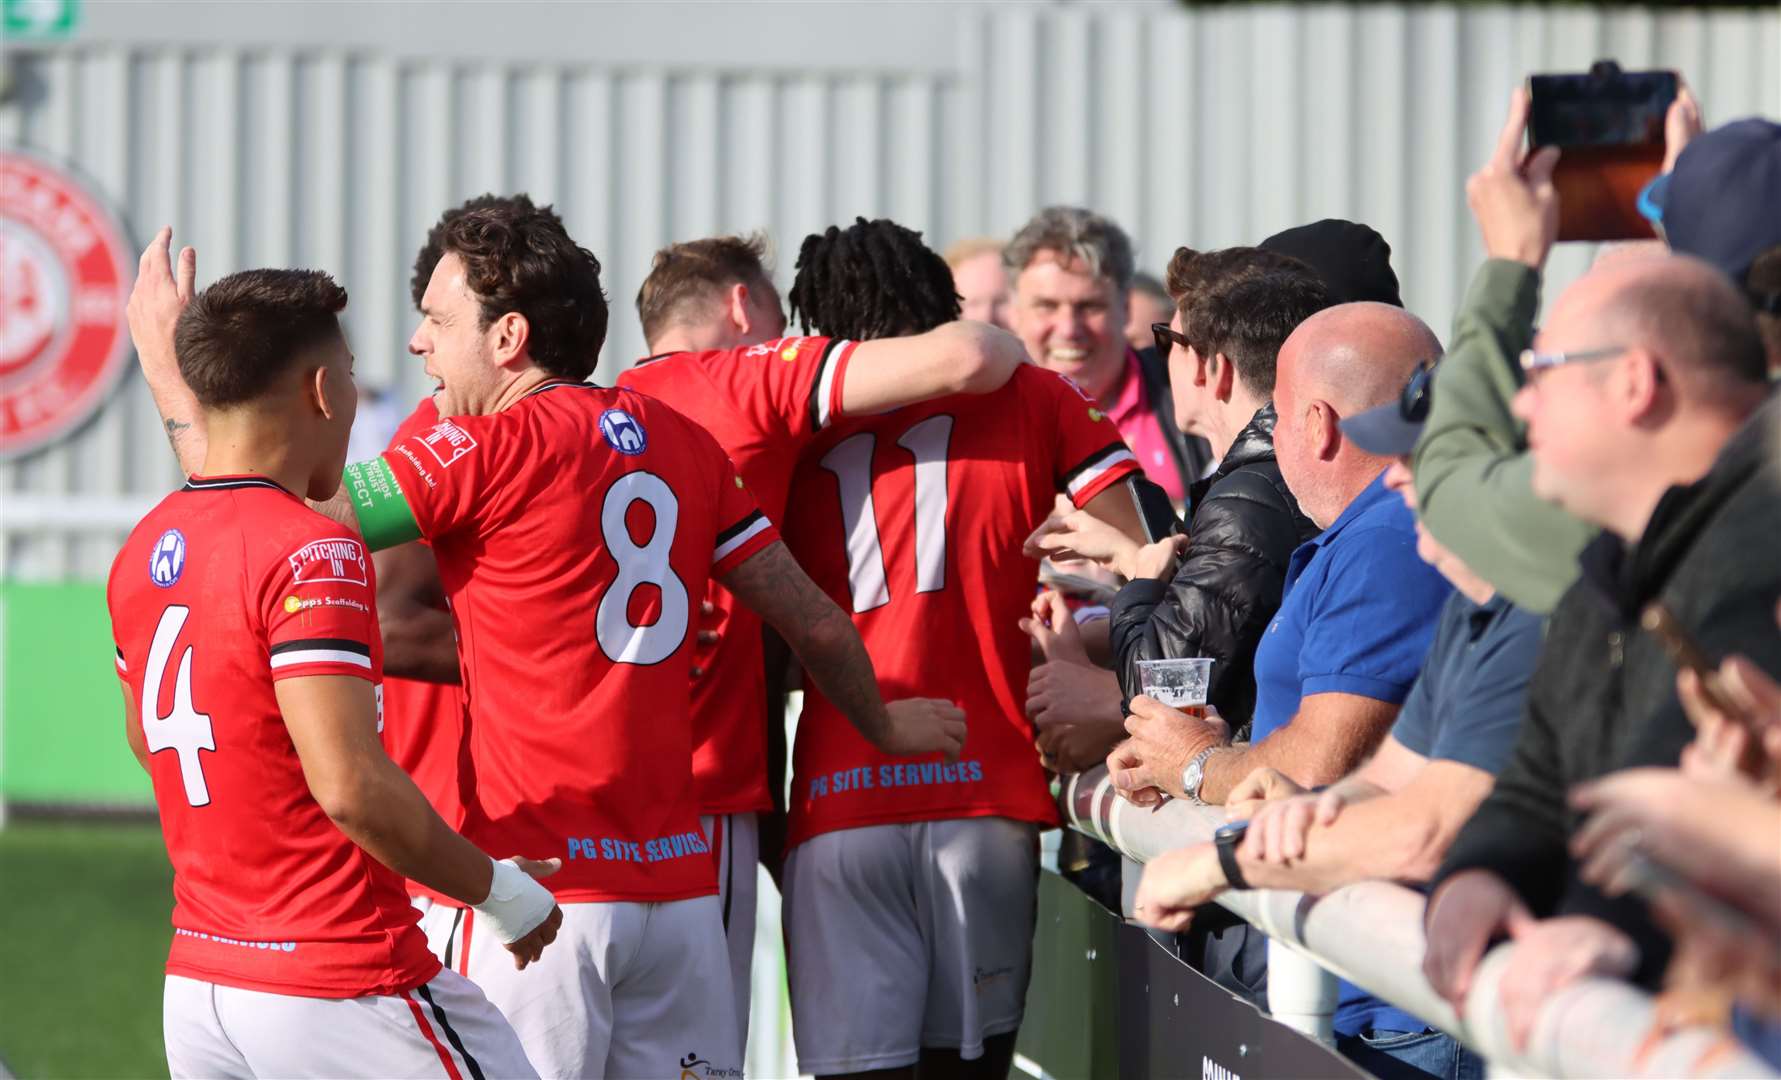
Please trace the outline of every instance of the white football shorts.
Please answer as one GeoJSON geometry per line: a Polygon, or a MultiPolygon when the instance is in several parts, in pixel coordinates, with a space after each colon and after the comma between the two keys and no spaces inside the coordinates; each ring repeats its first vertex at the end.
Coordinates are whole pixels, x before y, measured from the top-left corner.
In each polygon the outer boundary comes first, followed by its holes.
{"type": "Polygon", "coordinates": [[[546,1078],[601,1078],[693,1077],[741,1080],[742,1068],[727,950],[716,895],[662,903],[610,902],[561,904],[564,917],[557,939],[526,970],[516,970],[512,954],[488,932],[473,910],[437,905],[422,920],[430,943],[441,943],[440,959],[475,982],[509,1021],[539,1074],[546,1078]]]}
{"type": "Polygon", "coordinates": [[[966,1060],[982,1056],[984,1039],[1019,1029],[1031,966],[1038,867],[1038,826],[1002,818],[987,817],[861,827],[820,834],[792,849],[785,868],[784,924],[796,1052],[801,1072],[822,1076],[904,1067],[916,1063],[923,1048],[956,1049],[966,1060]]]}
{"type": "Polygon", "coordinates": [[[511,1026],[473,983],[452,971],[443,971],[431,981],[403,994],[329,999],[248,990],[172,975],[165,978],[163,1025],[169,1074],[175,1078],[327,1077],[438,1078],[461,1080],[538,1077],[511,1026]]]}
{"type": "Polygon", "coordinates": [[[758,816],[755,812],[701,817],[706,838],[718,862],[719,901],[728,949],[735,1003],[739,1057],[746,1047],[751,1000],[752,961],[755,945],[759,850],[758,816]]]}

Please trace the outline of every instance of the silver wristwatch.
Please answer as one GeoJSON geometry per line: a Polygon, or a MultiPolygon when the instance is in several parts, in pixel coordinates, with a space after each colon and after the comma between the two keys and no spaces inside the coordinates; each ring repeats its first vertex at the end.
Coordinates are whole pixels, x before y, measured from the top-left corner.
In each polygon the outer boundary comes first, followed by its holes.
{"type": "Polygon", "coordinates": [[[1199,795],[1203,784],[1205,762],[1219,748],[1215,745],[1202,750],[1185,768],[1182,775],[1183,788],[1186,798],[1197,805],[1206,805],[1199,795]]]}

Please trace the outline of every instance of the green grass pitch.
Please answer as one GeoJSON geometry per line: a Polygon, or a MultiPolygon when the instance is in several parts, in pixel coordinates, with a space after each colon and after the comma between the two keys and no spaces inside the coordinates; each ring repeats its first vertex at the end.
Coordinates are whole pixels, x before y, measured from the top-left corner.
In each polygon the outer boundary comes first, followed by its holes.
{"type": "Polygon", "coordinates": [[[162,970],[171,936],[171,873],[156,824],[15,821],[0,831],[0,1059],[19,1077],[166,1077],[161,1034],[162,970]]]}

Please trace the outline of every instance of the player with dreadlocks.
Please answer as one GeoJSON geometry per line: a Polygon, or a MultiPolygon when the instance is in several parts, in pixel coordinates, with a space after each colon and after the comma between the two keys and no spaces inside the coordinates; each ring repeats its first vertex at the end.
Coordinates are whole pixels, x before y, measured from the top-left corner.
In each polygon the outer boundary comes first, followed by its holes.
{"type": "MultiPolygon", "coordinates": [[[[988,325],[949,321],[927,333],[863,341],[841,337],[785,337],[786,318],[764,262],[764,238],[730,236],[680,242],[658,251],[636,301],[651,356],[620,375],[619,384],[663,401],[710,433],[726,451],[770,520],[782,521],[794,472],[803,448],[833,422],[953,394],[986,394],[1001,387],[1025,361],[1025,349],[1013,335],[988,325]]],[[[768,685],[760,620],[720,585],[712,582],[705,595],[719,640],[697,658],[699,677],[692,683],[693,779],[704,831],[714,854],[741,1036],[746,1034],[755,934],[755,865],[764,845],[770,864],[778,866],[777,832],[762,836],[758,814],[774,810],[774,792],[783,790],[783,734],[775,742],[777,771],[770,764],[768,685]]]]}
{"type": "Polygon", "coordinates": [[[869,222],[862,217],[844,231],[836,225],[804,239],[797,263],[797,274],[789,296],[793,316],[807,333],[815,326],[831,336],[865,340],[923,332],[960,318],[960,303],[948,266],[921,242],[920,234],[885,218],[869,222]]]}
{"type": "MultiPolygon", "coordinates": [[[[1059,824],[1022,704],[1031,656],[1019,622],[1031,609],[1038,564],[1022,555],[1022,542],[1049,514],[1058,491],[1137,538],[1142,534],[1129,484],[1138,465],[1105,415],[1062,376],[1025,364],[1001,390],[978,397],[952,397],[832,425],[804,452],[784,530],[807,571],[853,618],[886,690],[950,698],[967,713],[968,738],[960,762],[892,760],[858,737],[822,693],[809,688],[796,736],[784,908],[795,1039],[801,1071],[824,1077],[917,1068],[921,1076],[1002,1078],[1009,1068],[1030,972],[1039,830],[1059,824]]],[[[889,220],[863,221],[806,239],[789,299],[797,319],[816,332],[861,337],[920,332],[958,319],[959,305],[946,264],[914,232],[889,220]]]]}

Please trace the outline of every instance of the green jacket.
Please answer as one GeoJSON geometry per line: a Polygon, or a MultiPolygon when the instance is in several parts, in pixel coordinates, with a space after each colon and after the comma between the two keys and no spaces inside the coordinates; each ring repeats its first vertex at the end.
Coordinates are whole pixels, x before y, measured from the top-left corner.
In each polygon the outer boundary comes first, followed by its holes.
{"type": "Polygon", "coordinates": [[[1457,317],[1449,349],[1434,376],[1431,409],[1412,459],[1422,523],[1442,545],[1521,608],[1546,615],[1578,576],[1577,557],[1599,530],[1535,496],[1531,487],[1532,461],[1525,444],[1525,426],[1511,414],[1511,401],[1520,386],[1519,352],[1531,344],[1539,301],[1540,273],[1519,262],[1491,258],[1480,267],[1457,317]]]}

